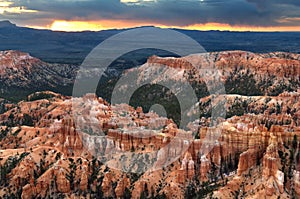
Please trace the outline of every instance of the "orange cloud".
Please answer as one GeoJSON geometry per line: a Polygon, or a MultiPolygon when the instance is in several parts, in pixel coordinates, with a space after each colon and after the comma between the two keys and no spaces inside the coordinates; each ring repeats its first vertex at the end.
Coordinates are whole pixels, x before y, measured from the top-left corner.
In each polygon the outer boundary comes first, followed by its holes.
{"type": "Polygon", "coordinates": [[[9,14],[14,14],[29,13],[33,13],[37,12],[36,10],[32,10],[28,9],[25,7],[24,6],[18,7],[13,6],[13,2],[6,1],[2,1],[1,3],[0,1],[0,14],[11,13],[9,14]]]}
{"type": "Polygon", "coordinates": [[[284,18],[277,20],[277,22],[282,23],[287,23],[296,22],[300,22],[300,17],[287,17],[285,18],[284,18]]]}
{"type": "MultiPolygon", "coordinates": [[[[72,21],[60,20],[56,20],[49,26],[44,28],[59,31],[86,31],[84,30],[96,31],[108,29],[124,28],[128,28],[140,26],[144,26],[149,25],[149,23],[140,21],[135,21],[113,20],[89,21],[72,21]]],[[[159,24],[150,24],[162,28],[177,28],[193,30],[201,30],[206,31],[210,30],[229,31],[287,31],[300,31],[300,27],[296,26],[285,26],[267,27],[245,26],[233,26],[228,24],[216,23],[211,23],[201,24],[197,24],[186,26],[170,26],[159,24]]]]}

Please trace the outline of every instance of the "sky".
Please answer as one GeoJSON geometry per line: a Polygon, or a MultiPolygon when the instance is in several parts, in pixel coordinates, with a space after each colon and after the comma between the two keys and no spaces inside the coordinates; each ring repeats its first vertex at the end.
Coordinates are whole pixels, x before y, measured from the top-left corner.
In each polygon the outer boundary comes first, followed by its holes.
{"type": "Polygon", "coordinates": [[[0,0],[0,20],[9,20],[19,26],[66,31],[99,30],[118,28],[125,28],[149,25],[161,27],[166,27],[201,30],[222,30],[245,31],[300,31],[300,0],[0,0]]]}

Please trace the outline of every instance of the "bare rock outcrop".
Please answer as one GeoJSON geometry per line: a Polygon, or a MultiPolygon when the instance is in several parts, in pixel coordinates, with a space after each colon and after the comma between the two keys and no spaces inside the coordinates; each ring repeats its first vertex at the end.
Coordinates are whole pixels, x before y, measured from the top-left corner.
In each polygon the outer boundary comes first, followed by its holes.
{"type": "Polygon", "coordinates": [[[63,168],[57,168],[59,169],[55,172],[56,178],[57,190],[62,193],[69,193],[70,191],[70,184],[69,179],[68,181],[66,177],[67,171],[63,168]]]}
{"type": "Polygon", "coordinates": [[[202,156],[200,160],[201,161],[200,164],[200,178],[201,182],[205,182],[209,180],[208,175],[209,172],[211,168],[211,165],[210,161],[205,157],[207,156],[202,156]]]}
{"type": "Polygon", "coordinates": [[[277,137],[272,134],[271,134],[268,148],[267,149],[266,153],[263,158],[263,172],[262,176],[266,182],[266,195],[270,196],[274,194],[278,191],[283,194],[284,189],[283,185],[284,181],[284,174],[283,172],[279,170],[280,160],[278,153],[277,141],[277,137]]]}
{"type": "Polygon", "coordinates": [[[182,161],[181,167],[178,172],[177,180],[179,183],[183,183],[187,181],[188,180],[192,180],[195,176],[195,169],[194,164],[195,164],[190,153],[188,152],[187,152],[184,157],[182,161]]]}

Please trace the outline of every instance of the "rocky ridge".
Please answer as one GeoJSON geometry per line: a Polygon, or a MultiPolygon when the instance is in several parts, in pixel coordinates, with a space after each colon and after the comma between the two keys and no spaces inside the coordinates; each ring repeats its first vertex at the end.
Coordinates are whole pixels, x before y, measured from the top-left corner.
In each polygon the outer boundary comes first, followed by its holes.
{"type": "Polygon", "coordinates": [[[8,96],[15,96],[15,98],[21,97],[21,95],[33,93],[35,91],[41,91],[50,89],[63,92],[63,90],[59,90],[59,87],[66,89],[72,85],[75,78],[76,72],[78,67],[73,65],[59,64],[52,64],[46,63],[25,53],[18,51],[8,50],[10,51],[0,51],[0,69],[1,95],[5,97],[8,96]]]}
{"type": "MultiPolygon", "coordinates": [[[[213,81],[223,83],[226,89],[226,94],[239,94],[249,96],[254,96],[267,95],[276,96],[280,94],[284,91],[296,91],[299,87],[300,59],[298,54],[285,53],[281,52],[262,54],[258,54],[242,51],[227,51],[223,52],[215,52],[190,55],[182,58],[164,58],[153,56],[148,59],[147,63],[136,69],[129,70],[128,73],[135,71],[137,72],[138,81],[144,80],[145,81],[153,77],[158,77],[153,80],[151,80],[153,83],[163,81],[163,77],[168,76],[170,81],[182,81],[186,79],[193,85],[196,92],[202,87],[206,87],[204,82],[213,81]],[[210,70],[218,71],[219,75],[205,76],[205,79],[202,73],[207,69],[210,70]],[[156,75],[156,70],[160,70],[162,73],[158,76],[156,75]],[[173,74],[175,69],[177,74],[173,74]],[[213,79],[214,77],[219,79],[213,79]]],[[[200,90],[201,92],[197,94],[201,97],[209,95],[207,90],[200,90]]]]}

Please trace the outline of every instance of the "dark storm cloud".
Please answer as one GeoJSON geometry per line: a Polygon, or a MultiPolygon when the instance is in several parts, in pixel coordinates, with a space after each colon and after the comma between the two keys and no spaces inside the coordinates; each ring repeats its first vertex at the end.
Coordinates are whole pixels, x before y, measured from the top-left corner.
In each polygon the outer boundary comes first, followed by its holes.
{"type": "Polygon", "coordinates": [[[261,8],[265,8],[269,6],[276,5],[287,5],[300,6],[300,1],[296,0],[247,0],[248,2],[256,4],[257,6],[261,8]]]}
{"type": "Polygon", "coordinates": [[[165,0],[141,1],[129,4],[123,3],[117,0],[35,0],[19,1],[15,0],[13,6],[25,6],[26,8],[39,11],[39,13],[24,13],[17,15],[5,15],[6,18],[12,18],[19,21],[27,21],[31,19],[37,23],[38,19],[44,22],[48,21],[49,24],[53,19],[76,20],[94,20],[109,19],[136,20],[167,25],[189,25],[210,22],[227,23],[233,25],[246,25],[265,26],[288,25],[300,25],[299,21],[295,20],[291,20],[285,24],[283,19],[300,17],[300,1],[296,0],[202,0],[165,0]]]}
{"type": "Polygon", "coordinates": [[[278,25],[289,26],[287,25],[294,26],[299,26],[300,24],[300,19],[299,21],[300,15],[300,1],[296,0],[246,0],[250,3],[254,4],[261,13],[265,13],[269,12],[272,17],[271,20],[276,23],[274,24],[276,25],[280,24],[278,25]]]}

